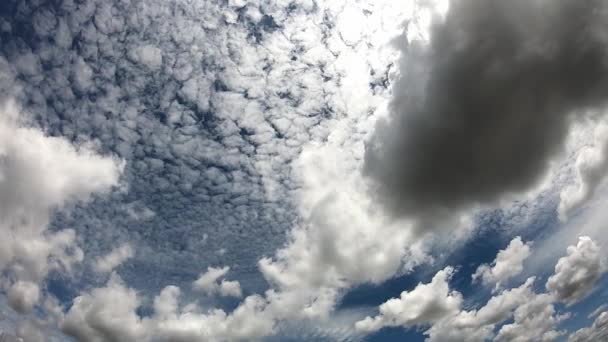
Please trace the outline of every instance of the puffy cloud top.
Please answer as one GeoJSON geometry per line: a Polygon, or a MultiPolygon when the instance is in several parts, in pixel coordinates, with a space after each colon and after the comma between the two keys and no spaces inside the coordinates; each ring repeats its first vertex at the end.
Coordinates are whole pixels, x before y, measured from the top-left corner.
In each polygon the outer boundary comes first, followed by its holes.
{"type": "Polygon", "coordinates": [[[574,304],[589,295],[597,281],[606,270],[603,256],[600,251],[600,247],[589,237],[580,237],[576,246],[569,246],[567,249],[567,255],[559,259],[555,267],[555,274],[548,279],[545,287],[550,291],[561,301],[569,305],[574,304]]]}
{"type": "Polygon", "coordinates": [[[485,284],[495,284],[496,289],[500,288],[501,284],[512,277],[520,273],[523,269],[523,262],[527,259],[530,254],[530,246],[522,242],[521,237],[515,237],[509,244],[505,250],[499,251],[491,266],[486,264],[481,265],[472,276],[473,280],[480,280],[485,284]]]}

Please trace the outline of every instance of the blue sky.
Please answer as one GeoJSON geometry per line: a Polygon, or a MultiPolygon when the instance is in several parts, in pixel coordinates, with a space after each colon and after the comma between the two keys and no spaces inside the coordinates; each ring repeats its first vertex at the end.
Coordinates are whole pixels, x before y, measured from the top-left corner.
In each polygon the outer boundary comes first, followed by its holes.
{"type": "Polygon", "coordinates": [[[589,341],[608,337],[606,236],[603,232],[608,145],[606,39],[608,6],[598,1],[583,6],[574,0],[502,3],[497,0],[368,1],[130,0],[5,0],[0,3],[0,233],[7,238],[0,242],[0,332],[25,342],[58,341],[106,342],[129,341],[589,341]]]}

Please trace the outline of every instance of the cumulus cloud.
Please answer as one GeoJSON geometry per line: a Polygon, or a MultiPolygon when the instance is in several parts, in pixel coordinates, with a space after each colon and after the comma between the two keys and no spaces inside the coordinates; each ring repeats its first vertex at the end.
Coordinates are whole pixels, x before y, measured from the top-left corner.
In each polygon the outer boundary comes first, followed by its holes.
{"type": "Polygon", "coordinates": [[[551,160],[562,148],[572,120],[585,114],[588,110],[602,108],[606,103],[608,42],[604,33],[608,9],[604,1],[499,1],[459,0],[451,2],[449,13],[432,26],[430,42],[406,44],[400,63],[400,76],[394,86],[389,118],[379,122],[372,137],[366,145],[365,172],[375,185],[378,198],[396,216],[415,216],[422,220],[448,217],[458,210],[481,204],[493,204],[511,194],[527,191],[545,174],[551,160]]]}
{"type": "Polygon", "coordinates": [[[117,274],[113,274],[105,287],[97,288],[88,293],[84,293],[75,299],[61,326],[62,331],[80,341],[102,342],[113,341],[218,341],[250,340],[270,334],[274,328],[274,322],[268,319],[264,309],[264,301],[258,296],[247,297],[229,316],[221,309],[210,310],[206,313],[194,302],[181,307],[179,297],[181,292],[179,288],[174,286],[165,287],[159,295],[155,297],[153,306],[154,311],[151,317],[140,317],[137,311],[141,304],[141,300],[136,291],[126,286],[117,274]]]}
{"type": "Polygon", "coordinates": [[[52,232],[47,230],[53,211],[74,202],[88,200],[93,193],[102,193],[117,184],[122,168],[121,163],[114,159],[100,156],[88,148],[75,146],[65,139],[47,136],[40,130],[26,127],[24,123],[27,119],[13,103],[7,101],[0,110],[0,232],[7,237],[0,242],[0,269],[3,273],[3,285],[8,288],[10,302],[17,311],[29,311],[40,296],[38,285],[51,270],[70,270],[73,263],[80,262],[83,258],[82,252],[76,244],[75,232],[69,229],[52,232]]]}
{"type": "Polygon", "coordinates": [[[553,305],[554,299],[550,294],[540,294],[525,303],[517,308],[514,313],[514,322],[502,326],[494,340],[500,342],[512,341],[510,342],[554,341],[560,336],[565,333],[562,331],[556,331],[555,328],[559,322],[567,318],[569,315],[556,315],[555,309],[553,305]]]}
{"type": "Polygon", "coordinates": [[[310,146],[303,151],[295,166],[303,186],[299,194],[298,208],[303,219],[292,231],[288,244],[277,251],[273,257],[262,258],[259,262],[260,271],[272,286],[269,304],[277,313],[277,317],[298,317],[310,318],[327,317],[333,310],[342,292],[355,285],[365,283],[380,283],[398,272],[408,271],[414,266],[430,260],[425,241],[413,238],[408,222],[396,222],[387,217],[367,194],[364,180],[356,170],[358,162],[353,151],[331,144],[323,146],[310,146]]]}
{"type": "Polygon", "coordinates": [[[462,309],[462,295],[456,291],[450,291],[446,279],[447,271],[452,272],[450,267],[437,273],[430,284],[420,284],[410,292],[404,291],[400,299],[391,299],[380,306],[380,315],[373,318],[369,317],[356,323],[356,327],[359,331],[368,332],[375,331],[387,326],[431,326],[425,332],[428,337],[428,341],[485,341],[491,337],[496,326],[513,316],[513,312],[525,303],[533,299],[537,296],[532,290],[534,278],[529,279],[519,287],[503,291],[499,294],[492,297],[485,305],[478,309],[466,310],[462,309]]]}
{"type": "Polygon", "coordinates": [[[557,299],[569,305],[576,303],[591,293],[596,282],[606,270],[605,263],[599,247],[590,237],[580,237],[576,246],[569,246],[567,249],[567,255],[559,259],[555,267],[555,273],[547,280],[546,287],[549,291],[555,295],[557,299]]]}
{"type": "Polygon", "coordinates": [[[130,258],[133,257],[134,253],[133,248],[128,244],[124,244],[114,249],[106,255],[98,258],[95,263],[93,267],[96,272],[103,273],[108,273],[110,272],[130,258]]]}
{"type": "Polygon", "coordinates": [[[496,326],[512,317],[514,311],[520,306],[534,298],[536,295],[532,289],[535,278],[529,278],[525,283],[518,287],[504,291],[492,297],[480,309],[466,310],[462,310],[451,316],[437,322],[428,329],[425,333],[429,336],[428,340],[433,342],[462,341],[485,341],[493,336],[493,333],[496,326]]]}
{"type": "Polygon", "coordinates": [[[224,279],[220,280],[222,278],[227,274],[230,269],[228,266],[222,268],[208,267],[207,271],[199,276],[199,277],[193,284],[193,289],[201,291],[209,295],[213,295],[218,293],[222,296],[242,297],[242,290],[238,281],[228,281],[224,279]]]}
{"type": "Polygon", "coordinates": [[[560,219],[565,220],[570,212],[581,206],[586,202],[593,197],[597,188],[605,178],[608,168],[608,126],[604,121],[594,129],[594,139],[590,146],[584,146],[577,156],[575,164],[576,172],[576,184],[565,187],[560,194],[560,202],[558,210],[560,219]]]}
{"type": "Polygon", "coordinates": [[[21,313],[26,313],[31,311],[34,306],[38,301],[40,296],[40,289],[38,285],[34,283],[25,281],[18,281],[11,286],[8,292],[8,296],[9,304],[17,311],[21,313]]]}
{"type": "Polygon", "coordinates": [[[411,291],[403,291],[399,299],[391,299],[383,304],[379,308],[380,314],[374,318],[368,317],[363,320],[356,323],[356,329],[362,331],[369,332],[376,331],[384,327],[391,326],[407,326],[431,324],[449,315],[453,315],[459,311],[462,303],[462,297],[460,293],[451,291],[447,282],[454,272],[452,268],[448,267],[435,275],[430,283],[426,284],[419,284],[411,291]]]}
{"type": "Polygon", "coordinates": [[[499,289],[504,282],[523,271],[523,262],[527,259],[530,254],[530,245],[522,242],[521,237],[515,237],[509,244],[506,249],[499,251],[495,259],[491,265],[484,264],[480,265],[472,277],[473,281],[480,280],[484,285],[495,284],[495,289],[499,289]]]}
{"type": "MultiPolygon", "coordinates": [[[[428,327],[424,332],[428,337],[428,342],[486,341],[490,339],[497,341],[553,341],[566,333],[557,329],[558,324],[571,316],[569,313],[559,314],[554,306],[558,302],[564,302],[568,305],[575,303],[589,293],[598,277],[598,262],[598,246],[587,237],[581,237],[577,245],[568,247],[568,254],[557,262],[554,273],[546,283],[547,293],[538,293],[534,291],[535,277],[531,277],[518,287],[507,289],[495,294],[480,308],[467,310],[462,308],[463,299],[460,293],[449,289],[445,276],[451,274],[451,267],[439,272],[429,284],[420,284],[411,291],[403,291],[401,298],[391,299],[379,307],[380,314],[373,318],[368,317],[356,323],[354,327],[363,332],[373,332],[387,326],[420,327],[428,327]],[[438,315],[428,315],[434,312],[438,315]]],[[[507,249],[499,251],[496,259],[524,246],[520,238],[514,238],[507,249]]]]}
{"type": "Polygon", "coordinates": [[[580,329],[575,332],[568,337],[568,342],[579,342],[596,341],[600,341],[608,339],[608,312],[602,312],[595,320],[591,326],[580,329]]]}
{"type": "Polygon", "coordinates": [[[117,275],[113,274],[105,287],[95,289],[74,299],[72,306],[66,315],[61,327],[62,331],[80,341],[100,342],[115,341],[141,341],[145,333],[140,317],[135,313],[135,309],[140,305],[140,300],[135,291],[126,287],[117,275]]]}

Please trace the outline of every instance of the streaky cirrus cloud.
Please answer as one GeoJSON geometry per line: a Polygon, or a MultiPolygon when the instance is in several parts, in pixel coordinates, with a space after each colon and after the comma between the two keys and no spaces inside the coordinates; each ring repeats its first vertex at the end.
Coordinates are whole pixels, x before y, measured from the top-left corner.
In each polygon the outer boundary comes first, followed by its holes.
{"type": "Polygon", "coordinates": [[[551,160],[561,151],[572,120],[604,106],[608,95],[608,40],[605,34],[608,8],[604,1],[529,1],[523,0],[507,1],[453,0],[446,16],[436,20],[432,28],[429,42],[412,42],[403,49],[400,65],[400,75],[394,86],[390,116],[378,122],[373,135],[366,145],[364,170],[375,186],[376,195],[395,216],[413,216],[421,220],[448,217],[456,211],[481,204],[493,204],[509,195],[527,191],[539,181],[548,169],[551,160]]]}

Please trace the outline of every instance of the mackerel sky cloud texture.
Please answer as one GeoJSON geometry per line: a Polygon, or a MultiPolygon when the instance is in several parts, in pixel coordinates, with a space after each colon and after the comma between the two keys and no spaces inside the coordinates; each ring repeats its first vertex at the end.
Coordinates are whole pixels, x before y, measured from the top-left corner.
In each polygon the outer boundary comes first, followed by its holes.
{"type": "Polygon", "coordinates": [[[262,341],[582,341],[605,336],[606,237],[596,225],[605,195],[606,103],[608,88],[608,8],[602,1],[548,0],[268,1],[228,0],[8,0],[0,2],[0,231],[7,237],[0,242],[0,334],[24,341],[135,342],[262,341]]]}

